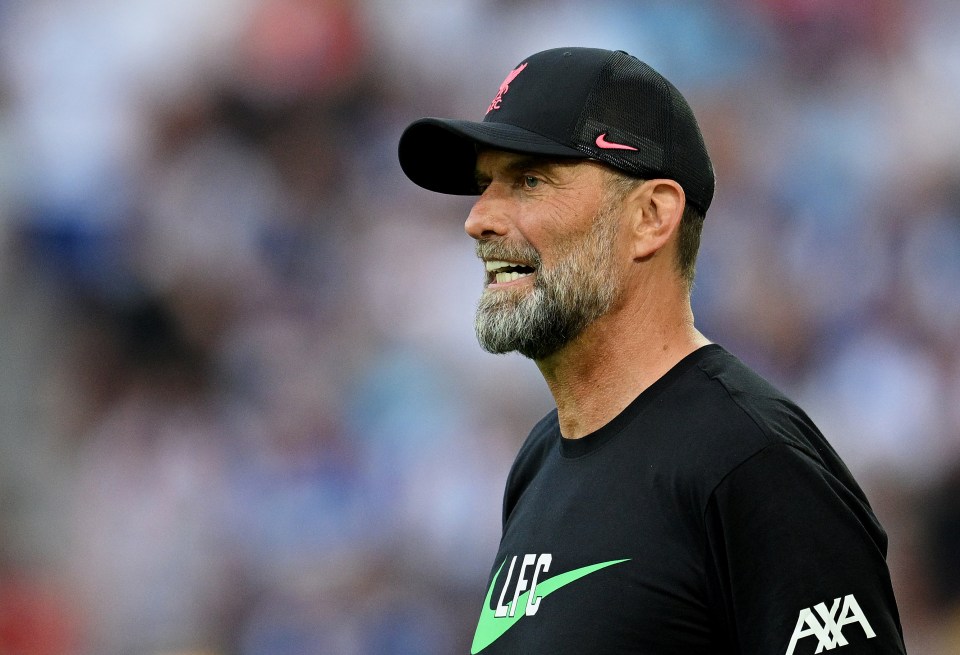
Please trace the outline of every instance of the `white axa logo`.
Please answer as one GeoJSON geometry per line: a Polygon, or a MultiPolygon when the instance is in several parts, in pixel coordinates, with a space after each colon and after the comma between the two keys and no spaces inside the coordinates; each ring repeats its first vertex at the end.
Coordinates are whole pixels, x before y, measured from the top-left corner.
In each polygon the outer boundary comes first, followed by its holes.
{"type": "Polygon", "coordinates": [[[806,608],[800,611],[795,629],[785,655],[793,655],[798,640],[812,636],[818,637],[819,643],[815,653],[820,654],[825,650],[832,650],[838,646],[844,646],[848,643],[842,632],[844,626],[853,623],[859,623],[867,638],[874,638],[876,635],[855,598],[851,593],[842,599],[836,598],[829,610],[825,603],[820,603],[812,608],[806,608]]]}

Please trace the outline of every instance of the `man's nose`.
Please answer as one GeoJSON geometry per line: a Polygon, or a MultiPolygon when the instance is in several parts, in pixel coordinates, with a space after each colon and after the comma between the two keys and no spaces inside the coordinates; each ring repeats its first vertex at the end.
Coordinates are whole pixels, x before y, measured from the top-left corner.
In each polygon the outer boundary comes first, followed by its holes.
{"type": "Polygon", "coordinates": [[[468,235],[477,240],[487,239],[499,236],[504,236],[508,228],[509,221],[507,213],[507,204],[496,188],[491,184],[478,198],[474,204],[465,222],[464,228],[468,235]]]}

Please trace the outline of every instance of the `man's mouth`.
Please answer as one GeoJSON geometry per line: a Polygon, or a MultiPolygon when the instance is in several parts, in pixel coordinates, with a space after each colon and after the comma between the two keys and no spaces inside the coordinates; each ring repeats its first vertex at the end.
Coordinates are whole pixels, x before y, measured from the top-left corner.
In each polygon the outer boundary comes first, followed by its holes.
{"type": "Polygon", "coordinates": [[[488,284],[503,284],[515,281],[531,275],[535,272],[534,268],[525,264],[496,260],[487,260],[485,263],[488,284]]]}

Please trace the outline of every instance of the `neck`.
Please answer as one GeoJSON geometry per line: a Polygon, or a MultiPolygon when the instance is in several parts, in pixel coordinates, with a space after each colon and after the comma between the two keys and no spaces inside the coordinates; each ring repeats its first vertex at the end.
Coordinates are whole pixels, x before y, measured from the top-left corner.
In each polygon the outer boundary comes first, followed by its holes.
{"type": "Polygon", "coordinates": [[[655,302],[649,298],[630,306],[617,308],[594,322],[582,334],[552,355],[536,362],[557,404],[561,434],[566,438],[580,438],[597,430],[617,415],[644,390],[661,377],[687,355],[710,342],[694,327],[693,316],[687,295],[679,302],[655,302]]]}

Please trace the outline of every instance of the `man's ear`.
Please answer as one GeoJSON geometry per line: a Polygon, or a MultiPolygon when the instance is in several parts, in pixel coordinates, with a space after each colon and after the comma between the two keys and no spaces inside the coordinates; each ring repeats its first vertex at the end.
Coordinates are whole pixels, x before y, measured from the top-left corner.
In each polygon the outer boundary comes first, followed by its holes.
{"type": "Polygon", "coordinates": [[[626,203],[630,217],[634,259],[640,260],[648,259],[662,249],[677,231],[679,226],[685,204],[685,195],[683,189],[676,181],[668,179],[652,179],[644,182],[633,189],[627,196],[626,203]]]}

